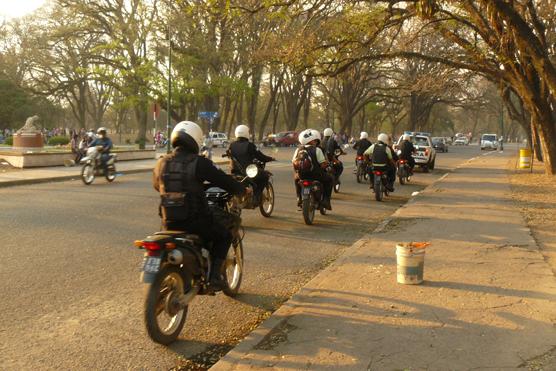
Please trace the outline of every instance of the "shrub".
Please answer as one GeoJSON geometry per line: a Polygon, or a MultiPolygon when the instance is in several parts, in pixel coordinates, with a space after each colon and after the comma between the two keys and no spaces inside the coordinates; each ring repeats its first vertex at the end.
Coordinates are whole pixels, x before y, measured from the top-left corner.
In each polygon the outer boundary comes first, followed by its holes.
{"type": "Polygon", "coordinates": [[[10,136],[6,138],[4,142],[4,144],[12,146],[13,144],[13,136],[10,136]]]}
{"type": "Polygon", "coordinates": [[[48,145],[54,146],[59,145],[67,145],[70,141],[71,140],[67,137],[63,136],[53,136],[55,137],[51,137],[48,141],[48,145]]]}

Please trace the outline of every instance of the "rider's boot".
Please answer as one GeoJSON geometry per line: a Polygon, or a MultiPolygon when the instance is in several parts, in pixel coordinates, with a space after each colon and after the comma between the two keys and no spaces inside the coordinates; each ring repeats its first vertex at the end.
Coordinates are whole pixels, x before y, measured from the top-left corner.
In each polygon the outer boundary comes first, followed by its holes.
{"type": "Polygon", "coordinates": [[[332,210],[330,198],[324,198],[322,201],[322,206],[326,209],[330,211],[332,210]]]}
{"type": "Polygon", "coordinates": [[[222,267],[225,262],[225,259],[219,259],[215,258],[212,263],[210,276],[209,281],[211,287],[214,291],[218,291],[222,290],[226,288],[227,284],[222,274],[222,267]]]}

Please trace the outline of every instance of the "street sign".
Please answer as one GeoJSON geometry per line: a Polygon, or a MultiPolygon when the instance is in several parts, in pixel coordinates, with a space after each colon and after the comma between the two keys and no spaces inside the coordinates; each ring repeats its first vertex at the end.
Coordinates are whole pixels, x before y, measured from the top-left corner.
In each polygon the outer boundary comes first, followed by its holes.
{"type": "Polygon", "coordinates": [[[156,103],[154,103],[153,108],[153,119],[156,121],[159,116],[160,110],[160,108],[158,104],[156,103]]]}
{"type": "Polygon", "coordinates": [[[218,112],[204,111],[202,111],[198,113],[198,117],[201,118],[212,120],[218,117],[218,112]]]}

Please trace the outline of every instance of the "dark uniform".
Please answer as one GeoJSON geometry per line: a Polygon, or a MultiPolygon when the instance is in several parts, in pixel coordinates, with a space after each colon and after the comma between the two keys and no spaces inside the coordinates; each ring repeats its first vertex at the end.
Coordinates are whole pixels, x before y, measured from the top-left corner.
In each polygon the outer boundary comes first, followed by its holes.
{"type": "MultiPolygon", "coordinates": [[[[257,148],[252,142],[245,138],[239,138],[232,143],[229,148],[231,155],[238,161],[240,168],[234,162],[232,168],[232,173],[238,175],[245,176],[245,170],[249,165],[253,164],[255,159],[265,163],[275,160],[273,158],[265,155],[260,151],[257,148]]],[[[259,195],[266,185],[268,181],[268,173],[260,171],[253,180],[256,185],[255,195],[259,195]]]]}
{"type": "Polygon", "coordinates": [[[401,149],[400,159],[406,160],[412,171],[415,165],[415,161],[412,155],[415,151],[415,148],[412,142],[407,140],[403,140],[401,144],[400,151],[401,149]]]}
{"type": "MultiPolygon", "coordinates": [[[[306,180],[315,180],[320,182],[323,187],[323,197],[329,209],[331,210],[330,200],[332,195],[333,181],[332,176],[323,169],[317,155],[317,150],[321,150],[318,146],[307,145],[298,147],[298,150],[306,150],[312,162],[312,171],[297,172],[294,180],[299,206],[301,201],[301,188],[298,182],[299,179],[306,180]]],[[[322,164],[326,159],[326,155],[322,154],[320,155],[324,157],[322,164]]],[[[295,160],[295,153],[294,158],[295,160]]]]}
{"type": "Polygon", "coordinates": [[[395,180],[396,174],[396,170],[393,164],[395,152],[387,145],[384,143],[379,141],[367,149],[365,154],[369,155],[373,168],[379,170],[385,171],[387,174],[389,186],[390,190],[393,191],[393,187],[395,180]]]}
{"type": "Polygon", "coordinates": [[[244,186],[222,171],[215,167],[212,161],[179,147],[172,153],[165,156],[158,161],[153,173],[153,187],[161,193],[160,215],[162,219],[162,226],[164,230],[173,230],[184,231],[201,236],[204,240],[213,242],[213,249],[212,253],[215,259],[225,260],[232,239],[231,232],[216,220],[210,212],[205,195],[205,187],[204,182],[208,182],[212,185],[222,188],[235,195],[242,195],[245,191],[244,186]]]}
{"type": "Polygon", "coordinates": [[[367,139],[366,138],[358,140],[352,148],[357,150],[357,156],[360,156],[364,154],[364,152],[373,144],[367,139]]]}
{"type": "Polygon", "coordinates": [[[336,151],[338,150],[343,151],[337,142],[333,137],[324,137],[322,148],[325,156],[332,166],[337,178],[339,178],[343,172],[343,164],[336,156],[336,151]]]}

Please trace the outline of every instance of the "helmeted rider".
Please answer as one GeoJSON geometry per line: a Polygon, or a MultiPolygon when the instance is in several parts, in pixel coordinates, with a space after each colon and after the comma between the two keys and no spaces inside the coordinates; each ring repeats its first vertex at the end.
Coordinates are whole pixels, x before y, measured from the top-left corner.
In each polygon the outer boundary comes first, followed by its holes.
{"type": "Polygon", "coordinates": [[[161,198],[159,213],[162,219],[162,230],[177,230],[199,235],[204,240],[213,242],[211,254],[213,258],[209,280],[213,289],[218,290],[227,286],[220,272],[233,238],[231,232],[210,212],[205,193],[204,181],[221,188],[235,195],[240,195],[250,192],[250,188],[246,188],[232,177],[226,174],[215,166],[212,161],[198,154],[204,138],[202,130],[195,122],[183,121],[176,125],[171,135],[171,143],[174,149],[172,153],[166,155],[157,162],[153,174],[153,187],[160,192],[161,198]]]}
{"type": "Polygon", "coordinates": [[[341,154],[345,154],[345,153],[338,143],[334,137],[334,131],[330,128],[326,128],[323,133],[324,133],[324,138],[321,146],[325,155],[327,159],[331,165],[339,181],[340,176],[343,172],[343,165],[336,155],[338,150],[341,154]]]}
{"type": "MultiPolygon", "coordinates": [[[[274,157],[267,156],[257,149],[254,143],[249,141],[250,134],[248,125],[238,125],[235,130],[235,134],[236,140],[230,144],[229,151],[231,155],[236,159],[239,164],[232,162],[232,172],[233,174],[245,176],[245,170],[249,165],[253,164],[255,160],[266,163],[266,162],[275,161],[274,157]]],[[[255,194],[258,198],[268,181],[268,173],[261,171],[253,181],[254,181],[256,185],[255,194]]]]}
{"type": "Polygon", "coordinates": [[[367,149],[364,153],[365,156],[369,157],[374,169],[382,170],[386,172],[388,177],[388,183],[387,188],[390,192],[394,191],[394,184],[396,173],[396,165],[394,161],[393,152],[388,144],[390,140],[389,135],[382,133],[377,137],[377,142],[367,149]]]}
{"type": "Polygon", "coordinates": [[[107,173],[107,163],[110,158],[110,151],[113,147],[113,144],[110,138],[107,137],[107,129],[104,127],[100,127],[97,131],[97,136],[89,145],[89,147],[102,146],[102,149],[100,150],[101,156],[101,165],[103,168],[105,173],[107,173]]]}
{"type": "Polygon", "coordinates": [[[406,161],[410,169],[410,173],[412,173],[415,166],[415,161],[412,155],[416,152],[416,150],[411,140],[411,134],[404,134],[399,148],[401,152],[399,158],[406,161]]]}
{"type": "Polygon", "coordinates": [[[298,205],[298,207],[301,207],[301,188],[299,184],[299,179],[316,180],[322,183],[323,187],[323,205],[327,210],[332,210],[330,201],[331,199],[333,183],[332,177],[325,170],[330,166],[321,148],[319,147],[321,138],[320,134],[317,130],[311,129],[306,129],[299,134],[298,139],[301,145],[301,146],[296,149],[292,161],[295,168],[295,163],[298,159],[298,154],[301,149],[305,149],[309,155],[313,166],[311,171],[300,174],[297,170],[294,179],[296,190],[298,205]]]}

